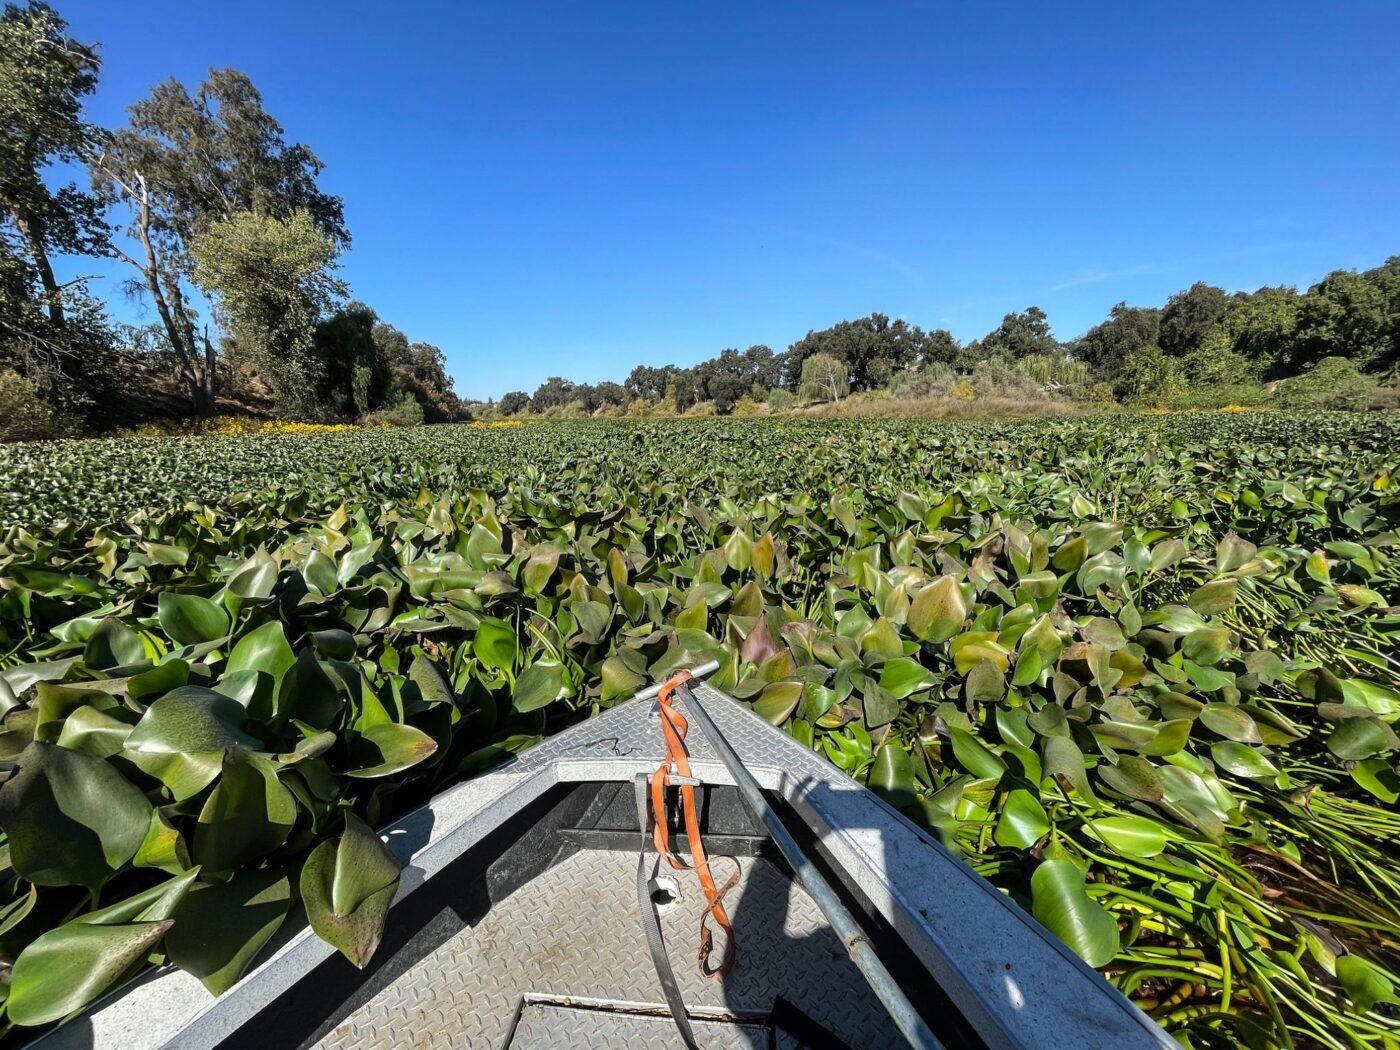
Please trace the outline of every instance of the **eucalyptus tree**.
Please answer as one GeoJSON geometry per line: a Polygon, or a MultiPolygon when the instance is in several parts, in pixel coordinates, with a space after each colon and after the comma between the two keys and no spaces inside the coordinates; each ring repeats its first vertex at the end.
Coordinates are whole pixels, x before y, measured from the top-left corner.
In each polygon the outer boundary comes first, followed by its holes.
{"type": "Polygon", "coordinates": [[[83,387],[84,357],[101,346],[106,336],[99,309],[86,293],[83,278],[61,284],[52,263],[55,255],[102,255],[108,250],[108,235],[99,200],[70,183],[54,189],[45,173],[53,164],[80,160],[89,150],[98,133],[83,117],[83,101],[96,87],[100,65],[95,48],[70,38],[67,23],[45,4],[36,1],[24,6],[6,5],[0,16],[0,356],[29,375],[45,394],[69,401],[83,387]]]}
{"type": "MultiPolygon", "coordinates": [[[[213,70],[193,93],[173,78],[157,86],[149,97],[129,107],[130,125],[111,133],[91,164],[96,186],[106,203],[127,207],[129,246],[115,245],[112,251],[138,273],[135,285],[150,297],[170,342],[179,377],[197,411],[210,412],[217,385],[217,354],[206,327],[201,332],[191,290],[195,275],[192,243],[215,223],[228,223],[241,212],[289,223],[298,212],[337,252],[349,244],[341,198],[322,191],[317,181],[324,165],[306,145],[285,142],[281,125],[265,110],[260,93],[246,74],[233,69],[213,70]]],[[[233,333],[234,337],[256,338],[256,333],[233,333]]]]}

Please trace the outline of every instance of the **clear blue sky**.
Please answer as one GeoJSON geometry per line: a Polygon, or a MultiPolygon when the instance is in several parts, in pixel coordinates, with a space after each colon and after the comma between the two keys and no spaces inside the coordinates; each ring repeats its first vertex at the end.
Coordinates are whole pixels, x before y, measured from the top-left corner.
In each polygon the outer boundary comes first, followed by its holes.
{"type": "Polygon", "coordinates": [[[1052,4],[537,2],[451,3],[52,0],[81,39],[101,42],[105,73],[90,112],[102,124],[121,121],[123,108],[170,74],[192,85],[213,65],[248,71],[292,140],[306,141],[327,164],[322,185],[343,196],[354,243],[342,269],[354,292],[411,337],[441,345],[463,396],[492,397],[559,373],[581,381],[621,378],[635,362],[691,364],[726,347],[765,343],[780,351],[808,330],[878,310],[972,339],[1010,310],[1040,304],[1062,338],[1080,333],[1120,300],[1152,304],[1199,278],[1234,289],[1313,281],[1332,268],[1373,266],[1400,250],[1400,2],[1052,4]]]}

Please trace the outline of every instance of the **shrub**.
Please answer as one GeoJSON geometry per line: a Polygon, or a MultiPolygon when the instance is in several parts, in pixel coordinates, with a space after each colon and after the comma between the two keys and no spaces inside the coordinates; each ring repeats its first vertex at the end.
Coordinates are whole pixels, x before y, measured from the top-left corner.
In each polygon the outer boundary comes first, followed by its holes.
{"type": "Polygon", "coordinates": [[[1100,381],[1093,384],[1089,389],[1086,395],[1086,400],[1098,404],[1111,404],[1115,401],[1113,385],[1105,381],[1100,381]]]}
{"type": "Polygon", "coordinates": [[[362,421],[365,426],[374,427],[414,427],[423,425],[424,413],[422,405],[415,399],[405,394],[399,401],[392,405],[366,414],[362,421]]]}
{"type": "Polygon", "coordinates": [[[1042,384],[1024,373],[1014,366],[999,360],[986,360],[977,365],[971,378],[979,398],[997,398],[1021,401],[1035,401],[1047,399],[1047,394],[1042,384]]]}
{"type": "Polygon", "coordinates": [[[745,417],[757,416],[763,414],[763,406],[750,394],[746,394],[736,402],[731,410],[731,415],[745,417]]]}
{"type": "Polygon", "coordinates": [[[795,393],[780,387],[772,389],[768,394],[767,402],[771,411],[778,412],[790,410],[796,406],[797,400],[795,393]]]}
{"type": "Polygon", "coordinates": [[[1175,359],[1167,356],[1157,346],[1145,346],[1128,354],[1118,381],[1118,393],[1126,400],[1142,406],[1164,406],[1186,392],[1186,379],[1180,363],[1175,359]]]}
{"type": "Polygon", "coordinates": [[[957,376],[953,368],[943,362],[933,362],[916,371],[905,371],[897,373],[889,383],[889,391],[893,397],[905,400],[921,399],[948,396],[949,390],[957,381],[957,376]]]}
{"type": "Polygon", "coordinates": [[[1376,380],[1362,373],[1352,360],[1340,357],[1328,357],[1321,360],[1309,371],[1284,381],[1276,396],[1276,403],[1281,407],[1292,409],[1322,409],[1355,411],[1367,408],[1378,389],[1376,380]]]}
{"type": "Polygon", "coordinates": [[[81,431],[76,418],[56,409],[42,398],[34,384],[13,370],[0,370],[0,442],[47,439],[76,436],[81,431]]]}
{"type": "Polygon", "coordinates": [[[1193,387],[1171,399],[1171,407],[1186,409],[1221,409],[1227,407],[1249,408],[1262,406],[1269,401],[1268,390],[1258,382],[1207,386],[1199,388],[1193,387]]]}
{"type": "Polygon", "coordinates": [[[1018,372],[1037,383],[1044,391],[1070,391],[1082,389],[1088,383],[1088,368],[1085,362],[1053,354],[1034,354],[1016,361],[1015,367],[1018,372]]]}

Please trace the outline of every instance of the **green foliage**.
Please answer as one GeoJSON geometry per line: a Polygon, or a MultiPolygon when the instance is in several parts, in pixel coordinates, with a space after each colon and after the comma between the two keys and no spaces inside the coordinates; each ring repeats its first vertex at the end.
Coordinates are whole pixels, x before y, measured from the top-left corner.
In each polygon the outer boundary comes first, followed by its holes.
{"type": "Polygon", "coordinates": [[[412,427],[421,426],[425,420],[425,414],[422,405],[414,398],[405,394],[391,406],[367,413],[362,418],[362,422],[369,426],[412,427]]]}
{"type": "Polygon", "coordinates": [[[0,518],[23,522],[0,540],[1,751],[18,770],[0,790],[0,817],[12,868],[0,887],[12,914],[33,914],[0,937],[13,971],[8,1017],[22,1027],[45,1023],[89,1002],[158,954],[222,992],[253,962],[301,897],[312,928],[360,965],[377,945],[403,859],[366,829],[680,667],[718,657],[718,685],[905,809],[1183,1038],[1228,1043],[1239,1024],[1280,1043],[1285,1027],[1378,1047],[1393,1026],[1385,948],[1399,937],[1396,798],[1399,695],[1397,418],[1239,414],[963,426],[829,421],[529,424],[507,430],[461,427],[282,438],[93,441],[0,450],[0,518]]]}
{"type": "Polygon", "coordinates": [[[75,435],[79,428],[76,420],[57,410],[45,401],[36,385],[10,369],[0,369],[0,442],[48,439],[75,435]]]}
{"type": "Polygon", "coordinates": [[[852,390],[868,390],[884,384],[897,372],[933,362],[952,363],[959,350],[958,342],[945,330],[925,331],[901,318],[892,320],[884,314],[877,313],[852,321],[843,321],[828,329],[810,332],[792,345],[784,356],[782,368],[787,385],[793,388],[800,387],[808,359],[819,354],[828,356],[844,364],[852,390]]]}
{"type": "Polygon", "coordinates": [[[338,250],[335,240],[320,229],[308,211],[298,210],[285,219],[253,212],[243,212],[206,224],[189,243],[195,282],[213,297],[233,339],[234,357],[248,362],[271,383],[277,409],[286,416],[303,418],[321,415],[315,392],[324,380],[314,349],[315,321],[346,288],[331,272],[338,250]]]}
{"type": "Polygon", "coordinates": [[[1356,410],[1365,408],[1376,392],[1377,385],[1373,379],[1363,374],[1355,362],[1343,357],[1327,357],[1318,362],[1311,370],[1284,382],[1277,396],[1277,402],[1283,407],[1298,409],[1356,410]]]}
{"type": "Polygon", "coordinates": [[[847,364],[840,358],[830,354],[818,352],[806,357],[802,364],[801,379],[798,386],[798,396],[805,401],[838,401],[850,392],[850,382],[847,364]]]}
{"type": "Polygon", "coordinates": [[[1117,380],[1131,356],[1139,351],[1158,345],[1161,311],[1155,308],[1136,308],[1121,302],[1111,309],[1109,319],[1092,328],[1070,345],[1075,358],[1085,363],[1096,381],[1112,384],[1117,380]]]}
{"type": "Polygon", "coordinates": [[[1124,361],[1114,389],[1119,397],[1128,402],[1149,407],[1167,404],[1186,390],[1186,377],[1180,363],[1155,346],[1147,346],[1131,352],[1124,361]]]}
{"type": "Polygon", "coordinates": [[[1170,357],[1186,357],[1198,351],[1230,306],[1224,289],[1198,281],[1188,289],[1171,296],[1161,311],[1157,344],[1170,357]]]}
{"type": "Polygon", "coordinates": [[[111,336],[100,306],[87,293],[84,278],[60,284],[52,267],[54,255],[105,255],[111,247],[99,200],[73,183],[54,187],[49,174],[57,167],[78,161],[98,140],[98,132],[83,119],[82,103],[96,87],[99,64],[95,49],[67,36],[67,24],[47,5],[35,2],[21,6],[8,3],[0,13],[0,164],[0,368],[15,369],[38,387],[45,400],[61,409],[86,411],[106,393],[104,367],[110,364],[107,346],[111,336]]]}
{"type": "Polygon", "coordinates": [[[784,388],[779,387],[768,391],[767,402],[770,410],[777,412],[790,410],[796,406],[797,398],[794,393],[784,388]]]}

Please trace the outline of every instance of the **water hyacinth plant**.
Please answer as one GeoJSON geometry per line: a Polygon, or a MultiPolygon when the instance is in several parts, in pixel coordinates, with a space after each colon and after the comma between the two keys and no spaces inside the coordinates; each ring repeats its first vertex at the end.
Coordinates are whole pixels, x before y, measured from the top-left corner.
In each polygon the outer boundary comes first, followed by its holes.
{"type": "Polygon", "coordinates": [[[681,667],[718,657],[717,684],[931,829],[1187,1045],[1381,1047],[1394,1037],[1400,952],[1400,738],[1398,421],[1393,417],[1290,417],[1250,414],[974,425],[822,422],[574,423],[296,436],[68,442],[0,450],[0,699],[0,752],[12,772],[0,790],[5,856],[0,956],[10,968],[4,1006],[14,1039],[71,1014],[155,958],[173,961],[218,993],[235,983],[283,922],[302,920],[359,966],[374,953],[398,882],[395,862],[369,829],[681,667]]]}

